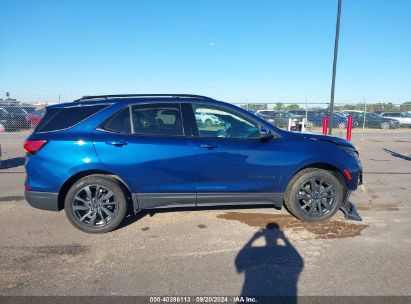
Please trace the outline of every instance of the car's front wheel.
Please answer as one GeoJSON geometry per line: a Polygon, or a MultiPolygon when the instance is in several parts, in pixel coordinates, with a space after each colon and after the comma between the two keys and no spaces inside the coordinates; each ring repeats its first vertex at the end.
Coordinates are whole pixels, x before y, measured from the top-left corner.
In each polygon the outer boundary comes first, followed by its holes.
{"type": "Polygon", "coordinates": [[[346,124],[342,122],[338,124],[338,126],[341,130],[342,129],[346,128],[346,124]]]}
{"type": "Polygon", "coordinates": [[[384,129],[389,129],[390,128],[390,124],[388,122],[385,122],[381,123],[381,128],[384,129]]]}
{"type": "Polygon", "coordinates": [[[92,175],[83,178],[74,183],[67,193],[65,200],[65,211],[68,218],[75,227],[87,233],[103,233],[111,231],[117,227],[123,220],[127,211],[127,203],[125,194],[121,186],[117,181],[107,177],[96,175],[92,175]]]}
{"type": "Polygon", "coordinates": [[[342,204],[344,196],[344,188],[340,180],[331,172],[326,170],[314,168],[307,168],[295,175],[288,185],[285,197],[285,204],[288,210],[296,217],[304,221],[316,222],[326,220],[332,217],[338,210],[342,204]]]}

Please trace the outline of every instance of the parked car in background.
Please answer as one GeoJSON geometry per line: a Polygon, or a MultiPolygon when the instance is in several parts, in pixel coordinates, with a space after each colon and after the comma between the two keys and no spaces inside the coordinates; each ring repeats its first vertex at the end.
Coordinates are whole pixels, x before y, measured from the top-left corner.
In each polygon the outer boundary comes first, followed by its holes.
{"type": "Polygon", "coordinates": [[[41,120],[44,116],[46,112],[46,109],[38,109],[40,110],[35,110],[35,111],[26,115],[26,120],[30,125],[31,128],[35,128],[40,122],[41,120]]]}
{"type": "Polygon", "coordinates": [[[1,106],[1,108],[8,112],[11,116],[10,115],[10,119],[15,120],[17,125],[18,125],[18,129],[26,129],[30,128],[30,124],[27,122],[25,118],[27,114],[21,107],[12,105],[14,106],[1,106]]]}
{"type": "Polygon", "coordinates": [[[4,109],[5,108],[0,107],[0,123],[2,126],[2,128],[0,128],[6,132],[12,132],[21,129],[19,122],[14,116],[4,109]]]}
{"type": "Polygon", "coordinates": [[[32,113],[37,110],[36,107],[30,106],[20,106],[20,108],[21,108],[28,114],[32,113]]]}
{"type": "Polygon", "coordinates": [[[378,114],[378,115],[385,118],[388,118],[397,120],[400,124],[401,127],[411,127],[411,113],[403,112],[382,112],[378,114]]]}
{"type": "Polygon", "coordinates": [[[358,111],[344,110],[343,112],[353,117],[353,121],[357,122],[361,127],[364,123],[365,128],[371,128],[392,129],[399,128],[400,124],[399,124],[398,120],[387,118],[382,117],[379,115],[375,113],[369,112],[363,113],[365,112],[358,111]],[[365,121],[364,118],[364,114],[365,116],[365,121]]]}
{"type": "Polygon", "coordinates": [[[284,110],[259,110],[261,111],[257,111],[256,115],[259,116],[269,122],[280,128],[288,128],[289,122],[290,118],[291,120],[291,130],[294,131],[298,129],[298,125],[301,120],[302,122],[303,116],[294,114],[284,110]]]}
{"type": "Polygon", "coordinates": [[[188,207],[265,204],[282,207],[284,203],[292,214],[303,221],[316,222],[329,219],[341,208],[347,206],[349,193],[362,183],[362,170],[358,152],[351,142],[337,137],[308,133],[288,132],[280,129],[241,108],[203,96],[193,95],[122,95],[88,96],[74,102],[49,106],[43,119],[24,144],[27,155],[25,166],[27,174],[25,185],[25,197],[33,207],[56,211],[64,209],[70,222],[80,230],[91,233],[109,232],[119,226],[129,212],[166,207],[188,207]],[[215,124],[206,126],[196,117],[204,115],[215,116],[215,124]]]}
{"type": "Polygon", "coordinates": [[[204,113],[202,113],[196,113],[195,117],[198,123],[204,126],[211,126],[220,124],[221,122],[217,116],[207,113],[202,112],[204,113]]]}
{"type": "Polygon", "coordinates": [[[256,110],[252,110],[248,109],[246,110],[252,114],[256,115],[258,111],[256,110]]]}
{"type": "MultiPolygon", "coordinates": [[[[307,115],[307,120],[309,121],[308,126],[309,127],[318,126],[316,127],[322,126],[324,116],[328,115],[328,112],[324,110],[307,110],[309,111],[301,110],[292,110],[289,112],[299,115],[303,115],[303,116],[307,115]]],[[[332,124],[333,128],[346,128],[348,124],[348,120],[346,116],[337,112],[334,112],[333,118],[333,122],[332,124]]],[[[353,127],[355,127],[358,125],[353,123],[353,127]]]]}

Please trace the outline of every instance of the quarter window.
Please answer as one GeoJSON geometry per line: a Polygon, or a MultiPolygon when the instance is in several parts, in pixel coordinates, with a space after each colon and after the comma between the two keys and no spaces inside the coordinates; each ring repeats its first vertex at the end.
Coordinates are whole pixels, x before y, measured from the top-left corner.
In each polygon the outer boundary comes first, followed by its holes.
{"type": "Polygon", "coordinates": [[[260,129],[258,123],[250,120],[245,116],[225,108],[216,106],[200,105],[202,104],[194,105],[193,106],[198,132],[200,137],[210,137],[233,138],[260,138],[260,129]]]}
{"type": "Polygon", "coordinates": [[[90,106],[77,106],[65,108],[47,108],[46,113],[44,117],[36,128],[34,132],[47,132],[61,130],[66,129],[72,127],[77,124],[93,115],[98,112],[107,107],[109,105],[94,105],[90,106]]]}
{"type": "Polygon", "coordinates": [[[104,129],[110,131],[118,133],[123,133],[130,134],[131,132],[130,111],[130,109],[128,105],[127,107],[121,110],[121,111],[117,113],[105,124],[104,129]]]}

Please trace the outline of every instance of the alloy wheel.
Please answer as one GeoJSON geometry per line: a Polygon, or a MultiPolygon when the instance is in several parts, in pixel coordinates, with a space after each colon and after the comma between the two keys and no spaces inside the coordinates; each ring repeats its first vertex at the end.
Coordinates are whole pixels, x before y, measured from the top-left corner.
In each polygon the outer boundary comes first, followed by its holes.
{"type": "Polygon", "coordinates": [[[296,199],[306,216],[313,217],[322,217],[328,214],[333,209],[335,202],[335,198],[336,196],[333,185],[324,179],[314,177],[304,182],[300,187],[296,195],[296,199]]]}
{"type": "Polygon", "coordinates": [[[72,210],[78,222],[87,227],[92,228],[98,228],[103,227],[113,221],[118,212],[118,204],[115,199],[114,193],[109,189],[100,185],[91,185],[81,188],[74,197],[72,204],[72,210]]]}

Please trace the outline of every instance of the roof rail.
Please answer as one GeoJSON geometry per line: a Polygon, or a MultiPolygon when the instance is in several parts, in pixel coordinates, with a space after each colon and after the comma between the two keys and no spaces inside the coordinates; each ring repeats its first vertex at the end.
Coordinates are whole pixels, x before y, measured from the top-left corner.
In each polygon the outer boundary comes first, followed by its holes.
{"type": "Polygon", "coordinates": [[[212,98],[200,95],[186,94],[122,94],[118,95],[102,95],[88,96],[84,96],[81,98],[74,101],[75,102],[79,102],[90,101],[96,99],[102,99],[121,98],[134,98],[155,97],[160,97],[181,98],[192,98],[201,99],[214,100],[212,98]]]}

